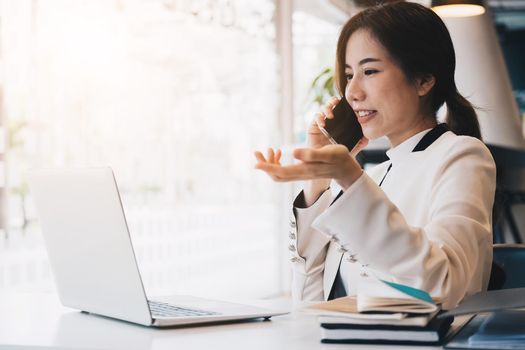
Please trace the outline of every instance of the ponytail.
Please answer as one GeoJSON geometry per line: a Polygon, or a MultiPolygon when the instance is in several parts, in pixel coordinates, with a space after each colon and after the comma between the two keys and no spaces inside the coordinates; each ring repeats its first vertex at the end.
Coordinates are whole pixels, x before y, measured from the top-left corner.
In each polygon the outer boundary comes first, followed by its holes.
{"type": "Polygon", "coordinates": [[[447,112],[447,118],[446,122],[451,130],[458,135],[465,135],[474,137],[482,140],[478,119],[474,108],[472,104],[458,92],[456,88],[454,88],[452,93],[446,98],[447,112]]]}

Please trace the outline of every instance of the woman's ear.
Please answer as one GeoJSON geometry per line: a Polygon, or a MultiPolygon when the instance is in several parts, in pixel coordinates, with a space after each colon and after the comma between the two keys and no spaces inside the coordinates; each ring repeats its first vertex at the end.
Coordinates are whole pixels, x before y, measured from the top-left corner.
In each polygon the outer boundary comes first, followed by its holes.
{"type": "Polygon", "coordinates": [[[416,82],[417,86],[416,85],[417,91],[419,96],[422,97],[428,94],[435,84],[435,78],[433,75],[427,74],[417,78],[416,82]]]}

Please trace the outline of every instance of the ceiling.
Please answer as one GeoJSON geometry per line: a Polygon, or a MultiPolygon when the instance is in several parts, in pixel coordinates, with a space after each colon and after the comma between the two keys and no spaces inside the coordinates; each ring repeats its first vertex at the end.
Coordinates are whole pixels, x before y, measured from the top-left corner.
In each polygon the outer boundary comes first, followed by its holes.
{"type": "MultiPolygon", "coordinates": [[[[309,13],[322,18],[328,21],[334,21],[343,24],[347,20],[349,16],[356,13],[368,4],[374,4],[380,2],[389,0],[298,0],[294,1],[295,10],[309,13]]],[[[507,31],[525,31],[525,0],[485,0],[485,1],[494,17],[495,22],[499,27],[504,26],[507,31]]],[[[430,6],[431,0],[408,0],[419,3],[426,6],[430,6]]]]}

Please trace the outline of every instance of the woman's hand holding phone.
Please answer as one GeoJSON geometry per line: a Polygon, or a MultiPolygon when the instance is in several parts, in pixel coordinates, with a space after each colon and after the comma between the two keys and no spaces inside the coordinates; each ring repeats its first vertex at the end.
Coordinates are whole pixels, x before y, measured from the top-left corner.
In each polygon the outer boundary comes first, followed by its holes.
{"type": "Polygon", "coordinates": [[[354,158],[367,143],[369,141],[364,137],[362,129],[357,116],[344,96],[341,100],[337,99],[325,111],[325,117],[324,121],[318,119],[318,126],[320,130],[332,144],[340,144],[346,146],[354,158]]]}
{"type": "Polygon", "coordinates": [[[308,180],[304,191],[306,206],[311,206],[328,187],[333,178],[344,189],[348,188],[362,173],[360,165],[355,161],[355,157],[368,142],[366,138],[362,137],[349,153],[347,146],[339,145],[333,145],[320,129],[325,127],[326,121],[334,118],[333,110],[340,102],[339,98],[333,96],[315,117],[308,129],[307,144],[309,148],[299,149],[294,150],[294,157],[302,162],[301,163],[282,167],[280,163],[280,150],[268,149],[267,159],[260,151],[254,152],[258,162],[256,168],[265,171],[274,181],[283,182],[302,180],[308,180]]]}
{"type": "MultiPolygon", "coordinates": [[[[333,119],[333,113],[332,111],[339,101],[338,97],[332,97],[321,109],[315,116],[307,132],[307,145],[312,148],[316,149],[332,144],[329,140],[322,132],[320,128],[325,127],[325,119],[333,119]]],[[[306,183],[303,193],[306,207],[311,206],[330,185],[331,179],[313,179],[307,182],[306,183]]]]}
{"type": "Polygon", "coordinates": [[[338,97],[332,97],[321,109],[315,116],[310,125],[307,134],[307,145],[312,148],[319,148],[324,146],[330,144],[329,139],[321,132],[320,128],[325,126],[325,119],[332,119],[334,118],[332,110],[336,106],[339,101],[338,97]]]}

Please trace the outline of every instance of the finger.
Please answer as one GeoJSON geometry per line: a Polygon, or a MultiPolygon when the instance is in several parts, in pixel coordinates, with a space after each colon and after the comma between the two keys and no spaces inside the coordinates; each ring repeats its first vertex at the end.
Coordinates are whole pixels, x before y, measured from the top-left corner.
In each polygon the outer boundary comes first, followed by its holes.
{"type": "Polygon", "coordinates": [[[325,151],[321,149],[303,148],[298,148],[293,151],[293,157],[304,162],[326,162],[327,160],[327,155],[325,151]]]}
{"type": "Polygon", "coordinates": [[[329,101],[334,107],[340,102],[340,98],[335,96],[333,96],[329,101]]]}
{"type": "Polygon", "coordinates": [[[259,151],[255,151],[254,154],[258,162],[266,163],[266,160],[263,154],[259,151]]]}
{"type": "Polygon", "coordinates": [[[367,138],[363,136],[354,147],[351,152],[350,151],[351,156],[355,158],[360,151],[367,146],[369,140],[367,138]]]}
{"type": "Polygon", "coordinates": [[[327,104],[323,109],[322,112],[324,115],[326,119],[332,119],[334,118],[333,113],[333,108],[331,104],[327,104]]]}
{"type": "Polygon", "coordinates": [[[278,177],[273,174],[273,168],[269,168],[270,164],[266,162],[260,162],[255,165],[255,167],[256,169],[264,171],[271,179],[277,182],[279,182],[281,181],[278,177]]]}
{"type": "Polygon", "coordinates": [[[276,164],[280,164],[280,160],[282,155],[282,151],[279,149],[277,149],[275,157],[275,162],[276,164]]]}
{"type": "Polygon", "coordinates": [[[320,113],[316,113],[315,118],[315,123],[318,128],[324,128],[325,124],[325,122],[326,116],[322,113],[318,112],[320,113]]]}
{"type": "Polygon", "coordinates": [[[276,175],[282,172],[278,169],[282,166],[269,163],[261,163],[261,162],[256,164],[255,168],[263,171],[275,181],[281,181],[280,177],[276,175]]]}
{"type": "Polygon", "coordinates": [[[297,181],[304,180],[324,178],[331,178],[331,174],[333,173],[334,169],[333,165],[327,166],[326,164],[318,163],[304,163],[287,166],[283,166],[267,163],[258,163],[255,168],[265,171],[274,181],[283,182],[297,181]]]}
{"type": "Polygon", "coordinates": [[[339,102],[339,98],[333,96],[325,106],[323,110],[323,112],[325,115],[327,119],[331,119],[334,117],[333,114],[333,109],[339,102]]]}
{"type": "Polygon", "coordinates": [[[268,148],[267,157],[269,163],[274,163],[274,156],[275,158],[274,150],[272,148],[268,148]]]}
{"type": "Polygon", "coordinates": [[[339,145],[328,145],[318,149],[304,148],[295,149],[293,153],[295,158],[304,162],[313,162],[328,163],[332,163],[336,162],[339,158],[348,156],[348,150],[345,146],[339,145]]]}

